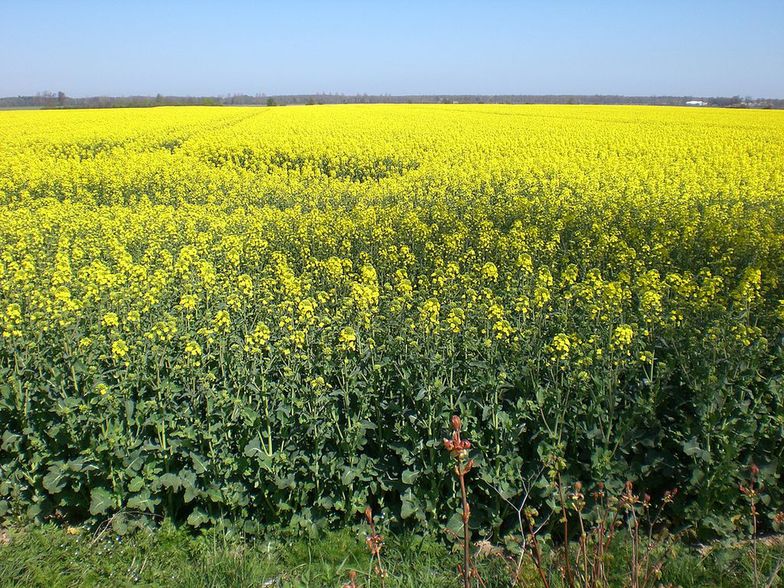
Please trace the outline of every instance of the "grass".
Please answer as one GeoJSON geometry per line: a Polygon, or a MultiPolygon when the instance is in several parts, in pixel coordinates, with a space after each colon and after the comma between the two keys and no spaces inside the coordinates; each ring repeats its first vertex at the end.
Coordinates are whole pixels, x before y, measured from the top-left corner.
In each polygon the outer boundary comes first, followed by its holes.
{"type": "MultiPolygon", "coordinates": [[[[78,534],[70,534],[67,529],[53,525],[15,528],[0,533],[0,586],[44,586],[51,588],[78,586],[276,587],[281,586],[342,586],[352,569],[358,572],[357,583],[367,587],[380,585],[373,574],[362,531],[342,530],[314,540],[250,539],[224,529],[215,529],[195,536],[168,523],[154,531],[141,531],[129,536],[105,535],[97,537],[83,530],[78,534]]],[[[455,568],[461,557],[436,539],[408,535],[389,536],[383,550],[384,564],[390,574],[386,586],[417,587],[455,587],[461,582],[455,568]]],[[[747,546],[719,546],[707,552],[680,543],[668,559],[661,581],[662,586],[739,588],[753,586],[751,562],[747,546]]],[[[765,587],[772,569],[784,556],[784,545],[780,543],[761,545],[759,561],[765,587]]],[[[499,559],[478,559],[477,564],[488,586],[509,586],[499,559]]],[[[628,562],[622,545],[613,559],[621,571],[628,562]]],[[[784,586],[780,578],[770,586],[784,586]]]]}
{"type": "MultiPolygon", "coordinates": [[[[363,534],[347,531],[336,532],[317,540],[282,541],[244,538],[230,531],[216,529],[196,536],[165,523],[158,531],[143,531],[124,537],[113,535],[97,538],[84,531],[78,535],[70,535],[62,528],[51,525],[7,530],[7,544],[0,545],[0,586],[45,586],[49,588],[72,586],[230,586],[234,587],[283,586],[340,586],[348,577],[349,569],[358,570],[358,579],[365,585],[371,572],[363,534]]],[[[385,548],[385,561],[396,586],[452,586],[456,575],[445,547],[433,541],[409,536],[401,536],[390,541],[385,548]]]]}

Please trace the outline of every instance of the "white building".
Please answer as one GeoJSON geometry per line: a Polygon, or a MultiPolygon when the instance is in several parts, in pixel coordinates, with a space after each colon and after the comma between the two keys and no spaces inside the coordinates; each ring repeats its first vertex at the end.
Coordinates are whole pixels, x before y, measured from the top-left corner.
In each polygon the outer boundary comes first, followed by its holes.
{"type": "Polygon", "coordinates": [[[700,100],[693,100],[689,101],[686,101],[685,105],[690,106],[707,106],[708,103],[704,101],[700,100]]]}

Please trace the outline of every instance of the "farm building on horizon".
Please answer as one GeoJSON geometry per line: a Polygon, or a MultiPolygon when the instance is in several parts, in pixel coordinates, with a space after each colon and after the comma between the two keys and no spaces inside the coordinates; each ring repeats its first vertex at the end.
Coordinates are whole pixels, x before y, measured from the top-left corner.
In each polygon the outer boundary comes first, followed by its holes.
{"type": "Polygon", "coordinates": [[[707,106],[708,102],[700,100],[689,100],[684,103],[688,106],[707,106]]]}

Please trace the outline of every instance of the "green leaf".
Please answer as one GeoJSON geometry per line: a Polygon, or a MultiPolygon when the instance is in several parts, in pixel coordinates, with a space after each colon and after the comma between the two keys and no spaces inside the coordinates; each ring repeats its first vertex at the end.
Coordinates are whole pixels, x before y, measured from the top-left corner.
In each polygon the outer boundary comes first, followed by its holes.
{"type": "Polygon", "coordinates": [[[31,519],[37,519],[41,515],[43,510],[40,502],[34,502],[28,506],[27,511],[27,517],[31,519]]]}
{"type": "Polygon", "coordinates": [[[156,501],[152,499],[148,490],[145,490],[127,500],[127,508],[133,510],[139,510],[153,512],[156,501]]]}
{"type": "Polygon", "coordinates": [[[111,525],[114,532],[118,535],[125,535],[128,530],[128,522],[126,517],[123,513],[119,513],[111,518],[111,525]]]}
{"type": "Polygon", "coordinates": [[[205,493],[208,498],[214,503],[219,504],[223,501],[223,494],[220,489],[213,485],[207,489],[205,493]]]}
{"type": "Polygon", "coordinates": [[[135,410],[135,401],[128,399],[125,403],[126,419],[130,422],[133,418],[135,410]]]}
{"type": "Polygon", "coordinates": [[[688,441],[683,443],[683,447],[684,451],[687,455],[692,456],[692,457],[696,455],[701,451],[697,440],[693,437],[688,441]]]}
{"type": "Polygon", "coordinates": [[[327,510],[331,510],[334,506],[334,501],[331,496],[323,496],[316,501],[317,506],[319,506],[327,510]]]}
{"type": "Polygon", "coordinates": [[[256,436],[245,446],[244,451],[244,455],[247,457],[253,457],[261,453],[260,444],[260,440],[258,436],[256,436]]]}
{"type": "Polygon", "coordinates": [[[196,474],[200,474],[204,473],[207,469],[207,463],[206,459],[202,456],[194,452],[190,454],[193,464],[194,470],[196,474]]]}
{"type": "Polygon", "coordinates": [[[183,499],[185,503],[189,503],[195,498],[201,495],[201,493],[194,485],[189,485],[185,487],[183,499]]]}
{"type": "Polygon", "coordinates": [[[49,494],[58,494],[65,486],[65,475],[59,465],[51,465],[47,474],[46,474],[42,480],[42,484],[49,494]]]}
{"type": "Polygon", "coordinates": [[[79,359],[75,359],[75,360],[71,362],[71,367],[74,373],[80,375],[89,373],[88,367],[86,365],[83,361],[79,359]]]}
{"type": "Polygon", "coordinates": [[[402,501],[401,510],[401,519],[407,519],[421,510],[419,503],[410,491],[409,491],[401,496],[402,501]]]}
{"type": "Polygon", "coordinates": [[[187,523],[191,526],[197,528],[205,523],[209,522],[209,516],[201,509],[197,508],[189,515],[187,519],[187,523]]]}
{"type": "Polygon", "coordinates": [[[245,419],[247,425],[252,425],[261,417],[258,413],[249,406],[245,406],[243,409],[243,415],[245,419]]]}
{"type": "Polygon", "coordinates": [[[446,528],[453,533],[457,535],[462,535],[463,527],[462,512],[454,512],[450,517],[447,523],[446,528]]]}
{"type": "Polygon", "coordinates": [[[128,485],[128,491],[132,493],[139,492],[144,486],[144,481],[141,477],[137,477],[132,479],[128,485]]]}
{"type": "Polygon", "coordinates": [[[341,482],[343,486],[350,486],[354,479],[356,479],[356,471],[351,468],[346,468],[341,476],[341,482]]]}
{"type": "Polygon", "coordinates": [[[180,489],[182,485],[180,478],[176,475],[172,473],[168,473],[161,476],[158,480],[159,485],[164,488],[170,489],[176,491],[180,489]]]}
{"type": "Polygon", "coordinates": [[[2,434],[2,444],[0,447],[3,451],[11,451],[18,448],[18,442],[21,440],[22,436],[11,432],[7,430],[2,434]]]}
{"type": "Polygon", "coordinates": [[[80,472],[85,471],[86,467],[84,463],[84,459],[80,457],[76,459],[71,460],[66,463],[66,467],[70,470],[74,472],[80,472]]]}
{"type": "Polygon", "coordinates": [[[402,472],[401,479],[402,483],[408,485],[412,485],[418,477],[419,473],[407,469],[402,472]]]}
{"type": "Polygon", "coordinates": [[[114,503],[113,495],[107,490],[100,487],[92,489],[91,493],[90,514],[94,516],[103,514],[111,508],[113,507],[114,503]]]}

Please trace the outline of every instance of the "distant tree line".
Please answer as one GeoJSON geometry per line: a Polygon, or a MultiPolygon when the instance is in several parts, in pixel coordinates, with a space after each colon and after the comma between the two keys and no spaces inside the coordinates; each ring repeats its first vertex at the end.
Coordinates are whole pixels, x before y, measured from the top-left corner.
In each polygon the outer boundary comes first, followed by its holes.
{"type": "Polygon", "coordinates": [[[123,97],[99,96],[80,98],[69,97],[63,92],[52,92],[46,91],[35,95],[0,98],[0,108],[111,108],[186,105],[246,105],[269,106],[329,104],[367,104],[371,103],[416,104],[563,104],[600,105],[617,104],[679,106],[691,101],[702,101],[705,105],[717,107],[784,109],[784,99],[755,98],[738,96],[726,97],[672,96],[578,95],[411,95],[331,94],[323,93],[300,95],[235,94],[223,96],[130,96],[123,97]]]}

